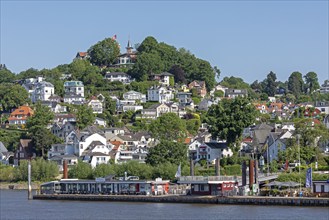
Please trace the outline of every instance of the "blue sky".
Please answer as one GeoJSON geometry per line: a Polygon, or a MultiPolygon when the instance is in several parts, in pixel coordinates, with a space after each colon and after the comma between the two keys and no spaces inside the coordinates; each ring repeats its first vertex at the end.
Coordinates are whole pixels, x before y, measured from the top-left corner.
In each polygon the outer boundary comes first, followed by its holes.
{"type": "Polygon", "coordinates": [[[1,37],[0,46],[1,50],[0,63],[5,64],[13,72],[18,73],[31,67],[39,69],[56,67],[57,65],[70,63],[78,51],[85,51],[91,46],[99,41],[116,34],[122,47],[126,46],[129,35],[133,44],[142,42],[145,37],[153,36],[160,42],[164,42],[179,48],[183,47],[189,50],[198,57],[209,61],[212,66],[217,66],[222,70],[220,81],[226,76],[240,77],[250,84],[256,80],[262,81],[270,71],[276,72],[278,80],[286,81],[293,71],[299,71],[304,75],[311,70],[318,74],[320,84],[329,77],[328,13],[329,7],[328,1],[186,1],[75,1],[19,1],[1,0],[1,37]]]}

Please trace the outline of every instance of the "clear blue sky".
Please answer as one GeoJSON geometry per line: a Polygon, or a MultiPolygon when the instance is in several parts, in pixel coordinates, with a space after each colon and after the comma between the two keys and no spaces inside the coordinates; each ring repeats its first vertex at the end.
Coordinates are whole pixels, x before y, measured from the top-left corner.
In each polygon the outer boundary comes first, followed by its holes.
{"type": "Polygon", "coordinates": [[[179,48],[183,47],[189,50],[198,57],[209,61],[213,66],[217,66],[222,70],[220,81],[226,76],[242,77],[248,83],[258,80],[262,81],[270,71],[274,71],[278,79],[285,82],[293,71],[299,71],[304,75],[311,70],[318,74],[320,85],[328,76],[329,47],[328,42],[328,13],[329,7],[328,0],[320,1],[189,1],[163,1],[159,2],[151,1],[21,1],[1,0],[1,52],[0,63],[5,64],[13,72],[18,73],[31,67],[39,69],[56,67],[57,65],[70,63],[78,51],[85,51],[92,45],[105,38],[110,37],[116,34],[122,47],[126,46],[129,35],[133,44],[142,42],[145,37],[153,36],[160,42],[164,42],[179,48]]]}

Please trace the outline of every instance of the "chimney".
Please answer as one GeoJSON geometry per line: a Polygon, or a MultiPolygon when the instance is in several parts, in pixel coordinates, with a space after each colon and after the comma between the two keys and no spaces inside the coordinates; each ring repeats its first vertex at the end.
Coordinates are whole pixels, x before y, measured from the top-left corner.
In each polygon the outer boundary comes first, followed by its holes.
{"type": "Polygon", "coordinates": [[[66,160],[63,160],[63,179],[68,179],[68,165],[66,160]]]}

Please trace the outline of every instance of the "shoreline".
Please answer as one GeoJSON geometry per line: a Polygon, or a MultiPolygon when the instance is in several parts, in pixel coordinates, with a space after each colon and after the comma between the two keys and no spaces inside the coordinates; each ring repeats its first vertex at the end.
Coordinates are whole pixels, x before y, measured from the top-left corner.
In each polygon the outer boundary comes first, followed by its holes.
{"type": "Polygon", "coordinates": [[[187,203],[210,204],[220,204],[243,205],[268,205],[291,206],[310,206],[325,207],[329,207],[329,198],[297,197],[271,197],[249,196],[220,197],[216,196],[197,196],[175,195],[154,196],[132,195],[92,195],[70,194],[46,194],[44,195],[34,195],[32,199],[43,200],[60,200],[83,201],[92,201],[127,202],[141,202],[164,203],[187,203]]]}
{"type": "MultiPolygon", "coordinates": [[[[14,183],[6,182],[0,182],[0,189],[4,189],[17,190],[28,190],[28,183],[26,182],[12,182],[14,183]]],[[[31,183],[32,187],[32,190],[38,190],[40,187],[40,183],[33,182],[31,183]]]]}

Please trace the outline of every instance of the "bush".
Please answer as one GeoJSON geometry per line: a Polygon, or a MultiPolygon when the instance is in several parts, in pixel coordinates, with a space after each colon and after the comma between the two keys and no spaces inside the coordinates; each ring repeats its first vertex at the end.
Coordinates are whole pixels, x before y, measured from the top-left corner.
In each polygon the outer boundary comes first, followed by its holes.
{"type": "Polygon", "coordinates": [[[241,165],[237,164],[233,165],[228,165],[224,167],[224,173],[222,173],[229,176],[240,175],[242,174],[241,165]]]}
{"type": "MultiPolygon", "coordinates": [[[[42,159],[43,158],[37,158],[36,160],[32,160],[31,165],[31,177],[32,181],[46,181],[51,180],[57,177],[59,172],[58,173],[58,168],[56,163],[42,159]]],[[[16,181],[27,181],[28,179],[28,160],[24,160],[20,162],[20,166],[14,168],[14,176],[16,181]]]]}
{"type": "Polygon", "coordinates": [[[0,164],[0,181],[9,182],[14,181],[15,177],[14,174],[14,167],[8,165],[0,164]]]}

